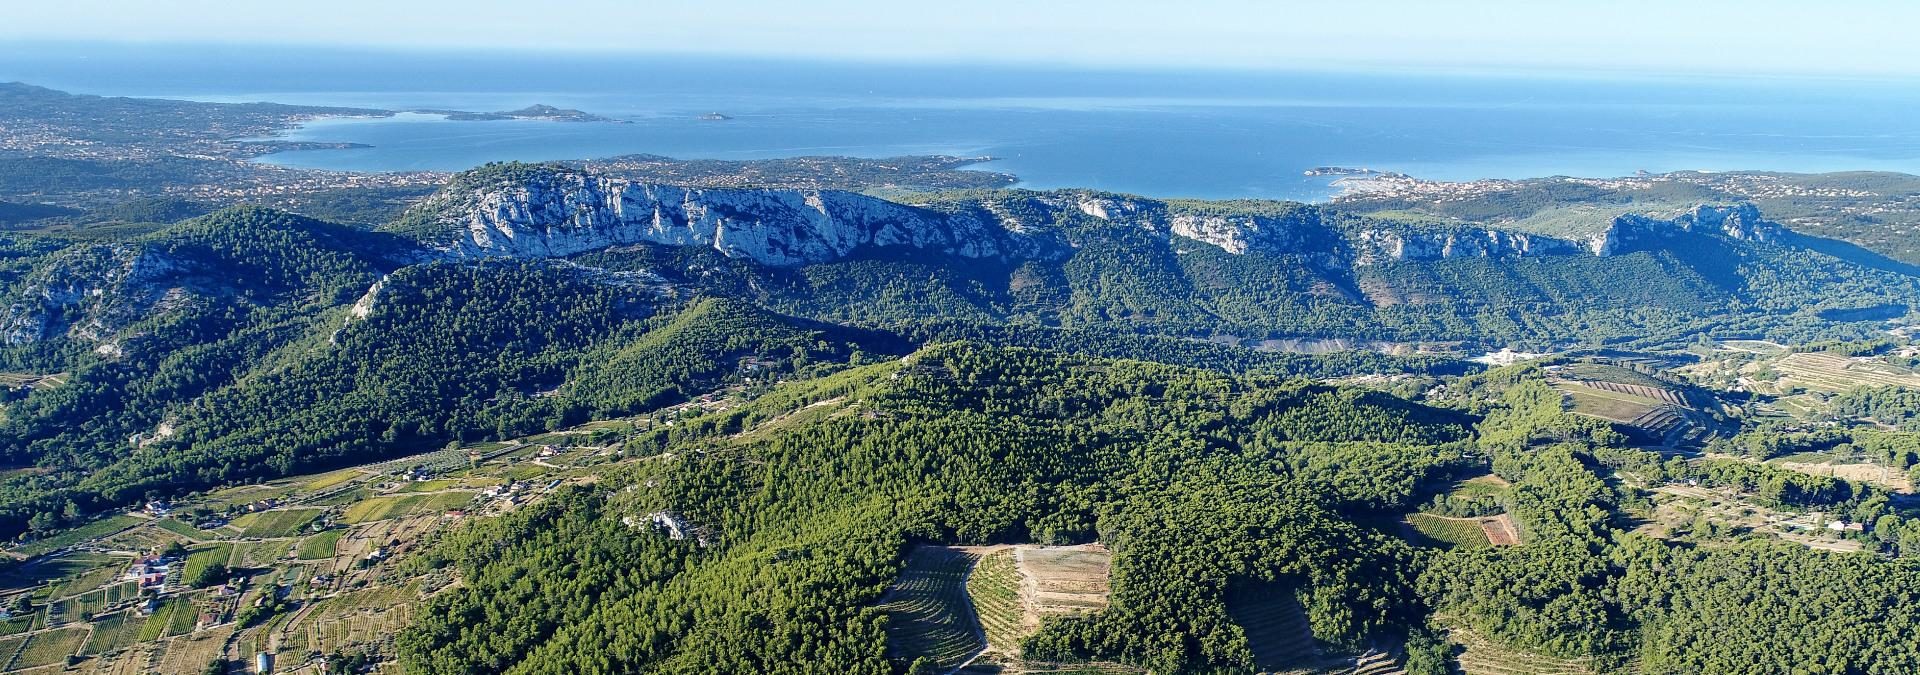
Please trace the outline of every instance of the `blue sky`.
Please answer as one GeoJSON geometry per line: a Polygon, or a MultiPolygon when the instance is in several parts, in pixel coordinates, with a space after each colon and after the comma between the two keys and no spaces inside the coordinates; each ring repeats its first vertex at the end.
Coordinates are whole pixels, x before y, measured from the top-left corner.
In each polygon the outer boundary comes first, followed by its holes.
{"type": "Polygon", "coordinates": [[[1877,0],[1825,3],[1806,0],[1632,0],[1569,2],[1557,0],[1320,0],[1313,2],[1229,0],[949,0],[941,2],[830,0],[59,0],[12,3],[0,25],[0,40],[211,42],[423,48],[601,51],[899,61],[1037,63],[1103,67],[1343,68],[1564,69],[1686,73],[1815,74],[1854,76],[1920,76],[1920,42],[1910,36],[1920,23],[1920,1],[1877,0]]]}

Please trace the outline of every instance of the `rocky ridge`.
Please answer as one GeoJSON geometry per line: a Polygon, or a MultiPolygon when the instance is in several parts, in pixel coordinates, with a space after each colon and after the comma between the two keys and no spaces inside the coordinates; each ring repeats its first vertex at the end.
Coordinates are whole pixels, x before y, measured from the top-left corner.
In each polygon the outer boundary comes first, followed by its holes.
{"type": "Polygon", "coordinates": [[[1601,235],[1579,240],[1479,226],[1420,226],[1366,219],[1329,222],[1317,208],[1305,205],[1236,209],[1075,190],[1023,193],[1011,198],[975,197],[913,205],[842,191],[679,187],[606,177],[556,166],[460,182],[419,206],[413,216],[426,244],[448,258],[465,259],[490,257],[549,258],[632,244],[707,247],[725,255],[773,266],[796,266],[844,259],[865,250],[900,248],[966,259],[1010,260],[1063,257],[1074,246],[1065,226],[1090,223],[1131,225],[1162,236],[1196,240],[1237,255],[1255,252],[1301,255],[1328,265],[1366,265],[1408,260],[1586,254],[1604,256],[1645,249],[1682,234],[1712,234],[1747,241],[1771,241],[1784,229],[1764,219],[1753,205],[1703,205],[1665,219],[1632,213],[1615,218],[1601,235]]]}

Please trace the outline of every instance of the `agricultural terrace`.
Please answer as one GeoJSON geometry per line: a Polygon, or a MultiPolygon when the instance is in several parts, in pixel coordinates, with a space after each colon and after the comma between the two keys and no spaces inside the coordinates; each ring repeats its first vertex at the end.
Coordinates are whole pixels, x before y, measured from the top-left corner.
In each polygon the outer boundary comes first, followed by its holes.
{"type": "Polygon", "coordinates": [[[1448,641],[1455,645],[1457,663],[1463,675],[1590,675],[1596,672],[1589,662],[1582,660],[1559,659],[1513,649],[1484,638],[1469,630],[1457,627],[1448,631],[1448,641]]]}
{"type": "Polygon", "coordinates": [[[1872,357],[1851,358],[1832,354],[1807,352],[1789,354],[1771,363],[1772,367],[1782,375],[1781,386],[1797,385],[1809,389],[1839,393],[1861,386],[1891,386],[1920,389],[1920,375],[1910,370],[1882,362],[1872,357]]]}
{"type": "Polygon", "coordinates": [[[1550,369],[1552,386],[1567,395],[1572,412],[1606,420],[1629,428],[1642,443],[1672,448],[1697,446],[1711,439],[1716,425],[1697,410],[1701,404],[1694,395],[1651,376],[1625,368],[1600,364],[1578,363],[1550,369]]]}
{"type": "Polygon", "coordinates": [[[535,500],[564,483],[592,480],[588,468],[625,460],[615,445],[593,445],[632,427],[616,421],[596,423],[601,432],[561,432],[513,442],[444,449],[403,459],[215,491],[156,510],[111,514],[47,538],[19,543],[5,551],[19,562],[0,576],[0,607],[16,610],[0,623],[0,673],[63,671],[117,675],[203,672],[214,662],[224,662],[232,673],[246,669],[257,652],[274,652],[277,673],[320,675],[322,656],[367,653],[377,662],[375,673],[397,672],[391,642],[421,598],[455,582],[445,572],[425,574],[402,570],[401,561],[433,533],[456,526],[468,516],[498,514],[535,500]]]}
{"type": "Polygon", "coordinates": [[[890,656],[905,665],[923,657],[943,671],[958,669],[962,673],[1133,673],[1137,670],[1114,664],[1054,664],[1023,660],[1019,645],[1039,628],[1043,617],[1104,609],[1109,593],[1110,553],[1100,544],[1074,546],[1039,546],[1035,545],[967,547],[921,546],[910,553],[900,576],[883,597],[878,607],[889,616],[890,656]]]}

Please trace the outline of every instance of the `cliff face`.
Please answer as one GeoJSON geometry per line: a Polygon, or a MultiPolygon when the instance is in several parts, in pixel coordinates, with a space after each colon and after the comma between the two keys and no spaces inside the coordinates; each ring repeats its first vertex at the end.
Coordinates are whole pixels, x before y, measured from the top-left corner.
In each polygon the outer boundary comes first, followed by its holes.
{"type": "Polygon", "coordinates": [[[183,270],[182,263],[141,245],[102,244],[65,252],[22,282],[0,319],[0,343],[25,344],[61,335],[89,341],[103,340],[130,324],[185,300],[183,294],[170,279],[183,270]]]}
{"type": "Polygon", "coordinates": [[[552,172],[531,180],[490,185],[471,191],[448,191],[425,204],[434,223],[446,229],[447,237],[428,237],[428,244],[453,257],[559,257],[624,244],[648,243],[712,248],[725,255],[783,267],[841,259],[862,248],[908,247],[966,258],[1000,258],[1032,253],[1045,244],[971,215],[941,213],[847,192],[743,189],[699,189],[647,184],[570,172],[552,172]]]}
{"type": "Polygon", "coordinates": [[[417,212],[427,227],[426,242],[447,257],[562,257],[613,246],[644,243],[701,247],[768,265],[791,266],[840,260],[864,249],[907,249],[963,258],[1010,260],[1062,257],[1071,253],[1062,232],[1073,223],[1101,221],[1206,243],[1233,254],[1261,252],[1301,255],[1326,266],[1367,265],[1394,261],[1568,255],[1611,255],[1664,245],[1666,239],[1688,233],[1711,234],[1746,241],[1771,241],[1782,229],[1763,219],[1753,205],[1701,206],[1666,219],[1634,214],[1616,217],[1602,233],[1584,241],[1476,226],[1428,227],[1365,220],[1336,227],[1323,220],[1320,209],[1302,205],[1237,209],[1079,191],[1024,193],[1017,197],[941,203],[939,209],[912,206],[848,192],[795,190],[682,188],[603,177],[566,169],[544,169],[467,182],[431,198],[417,212]]]}
{"type": "Polygon", "coordinates": [[[1722,236],[1739,241],[1770,242],[1779,238],[1786,228],[1763,218],[1757,207],[1749,203],[1727,206],[1702,204],[1668,219],[1661,219],[1639,214],[1624,214],[1616,217],[1603,232],[1587,240],[1586,247],[1593,255],[1604,256],[1663,246],[1669,239],[1686,234],[1705,234],[1722,236]]]}
{"type": "Polygon", "coordinates": [[[1432,231],[1416,231],[1400,229],[1368,228],[1357,231],[1354,236],[1355,264],[1366,265],[1392,261],[1445,259],[1466,257],[1483,258],[1578,254],[1582,250],[1579,244],[1568,240],[1538,235],[1480,228],[1467,228],[1432,231]]]}

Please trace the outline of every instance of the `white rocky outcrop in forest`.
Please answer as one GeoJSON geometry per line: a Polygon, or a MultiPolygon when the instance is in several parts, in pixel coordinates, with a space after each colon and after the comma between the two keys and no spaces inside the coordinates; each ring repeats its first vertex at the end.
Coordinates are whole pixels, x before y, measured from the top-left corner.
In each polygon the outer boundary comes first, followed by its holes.
{"type": "Polygon", "coordinates": [[[966,258],[1009,257],[1032,253],[1041,243],[968,214],[946,214],[848,192],[803,190],[685,188],[558,171],[525,181],[492,185],[469,191],[451,191],[434,197],[426,207],[448,236],[428,243],[454,257],[559,257],[621,245],[642,243],[709,247],[725,255],[782,267],[841,259],[862,248],[908,247],[966,258]]]}

